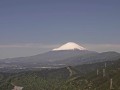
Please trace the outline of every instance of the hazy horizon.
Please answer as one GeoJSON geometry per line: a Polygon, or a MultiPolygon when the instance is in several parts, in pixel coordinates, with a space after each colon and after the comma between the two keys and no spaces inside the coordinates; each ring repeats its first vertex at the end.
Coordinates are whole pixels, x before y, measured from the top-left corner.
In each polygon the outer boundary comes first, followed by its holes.
{"type": "Polygon", "coordinates": [[[120,20],[120,1],[116,0],[102,0],[98,1],[94,0],[62,0],[58,1],[54,0],[1,0],[0,3],[0,58],[22,57],[34,55],[46,52],[58,47],[68,42],[74,42],[88,49],[89,50],[100,52],[111,51],[115,51],[120,53],[120,20]]]}

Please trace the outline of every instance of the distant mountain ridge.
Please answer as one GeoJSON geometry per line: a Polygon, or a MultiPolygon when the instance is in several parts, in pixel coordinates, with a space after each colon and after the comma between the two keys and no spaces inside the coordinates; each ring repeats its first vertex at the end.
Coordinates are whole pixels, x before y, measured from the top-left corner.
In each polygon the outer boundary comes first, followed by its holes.
{"type": "Polygon", "coordinates": [[[10,61],[15,62],[19,61],[24,62],[29,62],[27,63],[32,62],[38,62],[43,63],[41,62],[45,63],[43,62],[49,62],[60,61],[68,58],[72,58],[72,57],[85,55],[92,54],[96,54],[97,52],[85,50],[84,51],[78,50],[62,50],[60,51],[50,51],[45,53],[32,56],[27,57],[23,57],[15,58],[2,59],[2,61],[10,61]]]}
{"type": "Polygon", "coordinates": [[[0,60],[0,67],[2,63],[2,66],[10,65],[9,66],[13,65],[13,66],[17,65],[18,66],[22,65],[23,66],[38,67],[42,65],[43,66],[64,65],[68,66],[69,65],[76,65],[88,63],[92,63],[106,61],[116,60],[120,58],[120,53],[114,52],[110,51],[112,52],[107,52],[99,53],[94,51],[90,51],[83,47],[76,44],[72,42],[71,44],[71,42],[61,46],[60,48],[54,49],[51,51],[45,53],[32,56],[26,57],[13,58],[3,59],[0,60]]]}
{"type": "Polygon", "coordinates": [[[57,63],[63,62],[69,65],[75,65],[86,64],[100,62],[107,61],[111,61],[120,59],[120,53],[112,51],[108,51],[110,52],[97,53],[93,53],[95,54],[91,53],[86,55],[71,57],[73,58],[69,58],[65,60],[59,62],[59,61],[55,63],[57,63]]]}
{"type": "Polygon", "coordinates": [[[46,66],[50,65],[50,66],[55,64],[56,65],[76,65],[88,63],[92,63],[106,61],[116,60],[120,58],[120,53],[114,52],[110,52],[96,53],[98,52],[83,50],[85,51],[75,50],[71,50],[67,51],[69,50],[63,51],[63,50],[61,51],[51,51],[46,53],[33,56],[28,57],[12,58],[8,59],[4,59],[0,60],[0,64],[2,61],[2,63],[7,64],[11,64],[24,65],[24,66],[28,65],[33,66],[31,65],[36,66],[40,66],[38,65],[46,66]]]}

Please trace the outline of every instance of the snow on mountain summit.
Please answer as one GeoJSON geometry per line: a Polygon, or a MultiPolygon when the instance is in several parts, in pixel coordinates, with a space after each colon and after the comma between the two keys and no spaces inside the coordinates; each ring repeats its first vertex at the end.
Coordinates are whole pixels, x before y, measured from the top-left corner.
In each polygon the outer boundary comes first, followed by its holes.
{"type": "Polygon", "coordinates": [[[65,44],[58,48],[53,49],[53,51],[66,50],[75,50],[76,49],[81,50],[85,50],[87,49],[83,47],[78,45],[79,44],[77,44],[73,42],[69,42],[65,44]]]}

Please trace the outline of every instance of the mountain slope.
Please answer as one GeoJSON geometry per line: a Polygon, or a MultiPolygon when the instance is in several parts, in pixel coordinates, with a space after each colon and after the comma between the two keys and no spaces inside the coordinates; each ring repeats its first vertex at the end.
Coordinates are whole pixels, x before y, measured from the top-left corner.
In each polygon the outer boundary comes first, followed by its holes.
{"type": "Polygon", "coordinates": [[[0,60],[2,62],[17,63],[35,63],[46,64],[50,63],[48,64],[53,63],[57,61],[60,61],[70,58],[78,56],[80,56],[92,54],[96,54],[97,52],[90,51],[84,50],[85,51],[77,50],[63,50],[61,51],[52,51],[45,53],[33,56],[27,57],[13,58],[0,60]]]}
{"type": "Polygon", "coordinates": [[[27,57],[13,58],[0,60],[0,65],[9,66],[15,66],[15,65],[19,66],[32,67],[47,66],[51,66],[56,65],[54,66],[64,65],[62,66],[66,65],[68,66],[69,65],[76,65],[88,63],[92,63],[106,61],[116,60],[120,58],[120,53],[114,52],[107,52],[99,53],[91,51],[83,50],[84,51],[78,50],[64,50],[60,51],[51,51],[46,53],[33,56],[27,57]]]}
{"type": "Polygon", "coordinates": [[[101,62],[105,61],[109,61],[116,60],[120,58],[120,53],[114,52],[104,52],[102,53],[92,53],[85,55],[81,55],[80,57],[80,55],[70,58],[60,61],[55,62],[58,63],[62,63],[62,62],[67,64],[70,65],[76,65],[90,63],[101,62]]]}

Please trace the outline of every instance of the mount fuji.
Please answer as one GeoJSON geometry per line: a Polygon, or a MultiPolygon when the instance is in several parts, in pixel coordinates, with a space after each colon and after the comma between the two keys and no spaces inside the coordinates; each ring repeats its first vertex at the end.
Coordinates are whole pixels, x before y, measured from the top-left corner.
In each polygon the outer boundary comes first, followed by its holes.
{"type": "Polygon", "coordinates": [[[49,66],[54,65],[58,66],[59,65],[76,65],[89,63],[93,63],[97,62],[106,61],[115,60],[120,58],[120,53],[114,52],[109,52],[99,53],[94,51],[90,51],[87,49],[73,42],[69,42],[65,44],[48,52],[45,53],[32,56],[26,57],[13,58],[3,59],[0,60],[0,63],[4,64],[6,66],[17,66],[32,67],[49,66]]]}
{"type": "Polygon", "coordinates": [[[66,50],[76,50],[74,49],[79,50],[85,50],[87,49],[83,47],[78,45],[79,44],[77,44],[73,42],[69,42],[65,44],[58,48],[54,49],[53,50],[53,51],[66,50]]]}

